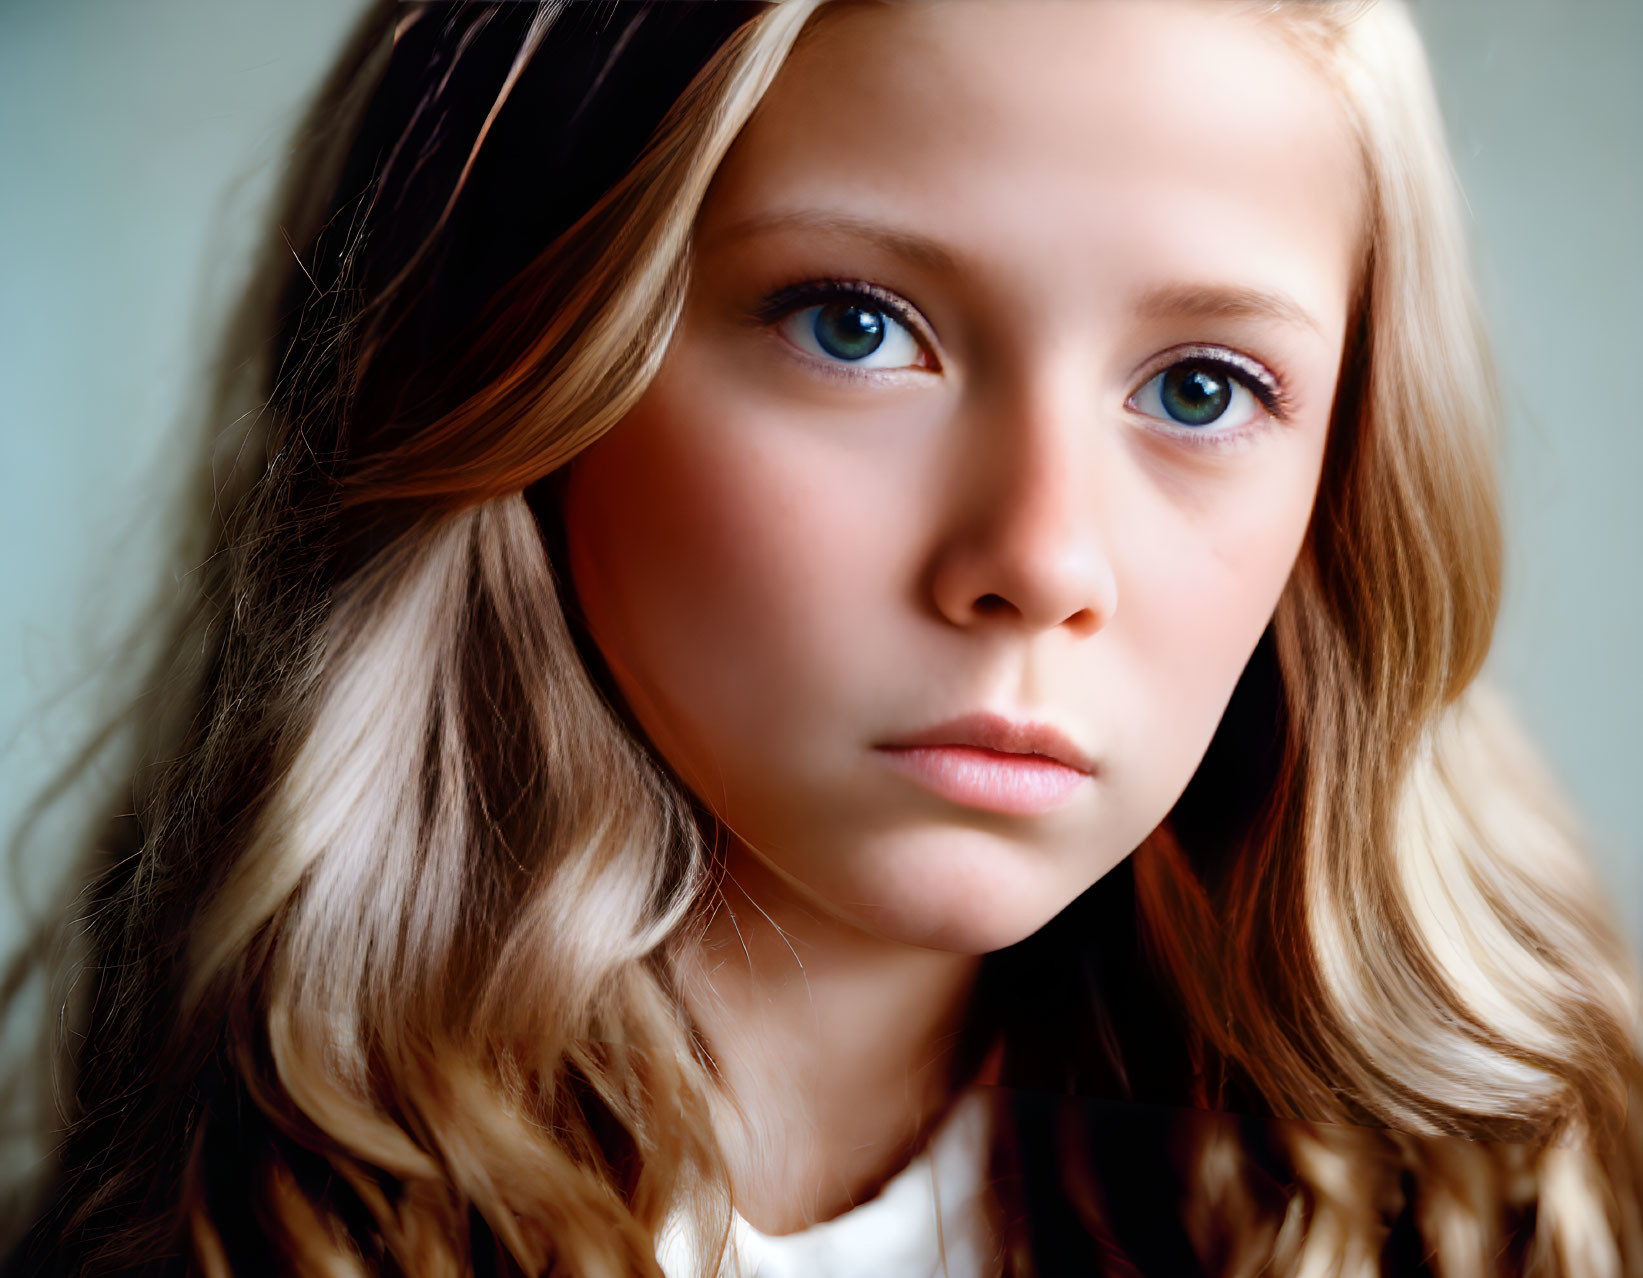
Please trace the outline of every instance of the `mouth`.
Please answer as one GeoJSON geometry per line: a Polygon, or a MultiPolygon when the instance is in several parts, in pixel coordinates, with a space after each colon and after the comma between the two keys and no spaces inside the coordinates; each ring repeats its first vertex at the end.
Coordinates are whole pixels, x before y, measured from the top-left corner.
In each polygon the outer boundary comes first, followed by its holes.
{"type": "Polygon", "coordinates": [[[1060,731],[1046,724],[1015,721],[989,712],[958,718],[900,740],[875,747],[891,766],[930,790],[962,806],[1011,815],[1039,815],[1068,804],[1096,772],[1095,761],[1060,731]]]}

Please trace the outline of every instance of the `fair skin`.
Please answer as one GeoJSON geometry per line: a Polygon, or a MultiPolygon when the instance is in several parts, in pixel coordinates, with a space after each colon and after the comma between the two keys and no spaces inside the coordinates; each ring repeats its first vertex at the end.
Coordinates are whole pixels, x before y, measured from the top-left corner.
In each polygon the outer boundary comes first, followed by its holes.
{"type": "Polygon", "coordinates": [[[767,1233],[787,1232],[867,1198],[918,1144],[950,1099],[952,1046],[982,955],[1029,936],[1132,850],[1165,816],[1191,776],[1293,566],[1313,505],[1361,241],[1361,175],[1346,123],[1326,83],[1262,18],[1209,0],[965,0],[943,4],[839,5],[805,38],[723,166],[699,218],[689,299],[662,371],[632,414],[570,467],[563,511],[575,593],[613,678],[658,751],[724,825],[722,896],[684,990],[731,1099],[720,1128],[744,1216],[767,1233]],[[1055,763],[1023,747],[908,739],[976,711],[1057,729],[1071,748],[1055,763]]]}

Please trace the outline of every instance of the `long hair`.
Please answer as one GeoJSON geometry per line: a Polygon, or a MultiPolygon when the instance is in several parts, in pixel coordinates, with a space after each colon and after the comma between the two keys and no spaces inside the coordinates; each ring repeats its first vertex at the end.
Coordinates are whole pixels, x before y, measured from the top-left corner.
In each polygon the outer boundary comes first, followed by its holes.
{"type": "Polygon", "coordinates": [[[1638,1090],[1637,989],[1631,967],[1557,795],[1495,695],[1474,683],[1494,630],[1501,573],[1492,437],[1500,415],[1486,343],[1467,272],[1461,205],[1418,37],[1402,8],[1307,5],[1279,15],[1303,51],[1322,60],[1356,130],[1370,182],[1371,245],[1309,535],[1273,621],[1286,727],[1270,799],[1211,889],[1166,824],[1135,863],[1143,925],[1205,1049],[1279,1114],[1348,1126],[1294,1130],[1289,1144],[1301,1192],[1278,1218],[1223,1211],[1222,1235],[1268,1233],[1291,1264],[1309,1273],[1333,1249],[1371,1272],[1385,1234],[1378,1203],[1397,1202],[1405,1173],[1413,1183],[1421,1230],[1442,1274],[1486,1273],[1507,1254],[1536,1273],[1613,1274],[1643,1271],[1637,1120],[1627,1103],[1638,1090]]]}
{"type": "MultiPolygon", "coordinates": [[[[728,1236],[730,1189],[709,1123],[713,1084],[674,975],[712,882],[702,811],[634,731],[579,628],[556,541],[555,472],[636,403],[664,356],[688,280],[691,223],[718,164],[810,20],[816,4],[535,5],[380,5],[368,15],[310,115],[267,266],[225,365],[264,372],[210,495],[216,521],[134,790],[82,908],[88,950],[66,1016],[80,1030],[60,1172],[22,1262],[79,1271],[654,1274],[656,1232],[682,1201],[709,1268],[728,1236]]],[[[1498,705],[1473,687],[1494,623],[1500,577],[1489,360],[1467,280],[1457,194],[1418,41],[1399,1],[1288,0],[1258,9],[1336,84],[1365,159],[1371,224],[1313,524],[1278,611],[1189,792],[1135,856],[1040,934],[991,959],[981,999],[1006,1034],[1005,1080],[1276,1116],[1275,1136],[1207,1121],[1183,1148],[1183,1219],[1202,1263],[1223,1272],[1371,1272],[1401,1203],[1445,1276],[1486,1273],[1510,1249],[1537,1273],[1583,1278],[1643,1269],[1630,1095],[1638,1083],[1636,989],[1569,822],[1498,705]],[[1083,927],[1092,912],[1129,921],[1129,930],[1083,927]],[[1139,1007],[1132,977],[1160,997],[1139,1007]]],[[[1100,1193],[1064,1184],[1118,1268],[1125,1244],[1100,1193]]]]}

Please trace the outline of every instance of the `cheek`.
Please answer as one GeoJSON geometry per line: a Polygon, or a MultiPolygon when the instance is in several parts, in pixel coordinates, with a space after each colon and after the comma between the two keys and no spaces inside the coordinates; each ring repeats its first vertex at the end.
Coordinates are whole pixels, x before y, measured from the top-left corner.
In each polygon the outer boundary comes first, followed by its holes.
{"type": "Polygon", "coordinates": [[[1239,676],[1272,615],[1302,543],[1313,504],[1321,448],[1297,439],[1292,447],[1271,450],[1224,491],[1187,509],[1179,505],[1157,509],[1145,524],[1151,536],[1131,540],[1124,558],[1126,572],[1115,630],[1135,670],[1144,672],[1135,722],[1149,725],[1151,741],[1130,756],[1171,774],[1158,779],[1169,800],[1190,777],[1210,739],[1239,676]]]}
{"type": "Polygon", "coordinates": [[[732,412],[689,396],[690,410],[660,382],[628,418],[574,462],[565,487],[564,515],[571,573],[587,624],[624,696],[663,755],[705,797],[722,790],[726,774],[746,765],[725,755],[727,743],[770,743],[774,736],[803,737],[810,691],[836,683],[831,667],[843,663],[860,641],[845,603],[874,536],[849,486],[830,481],[825,466],[794,456],[793,440],[765,442],[732,412]]]}

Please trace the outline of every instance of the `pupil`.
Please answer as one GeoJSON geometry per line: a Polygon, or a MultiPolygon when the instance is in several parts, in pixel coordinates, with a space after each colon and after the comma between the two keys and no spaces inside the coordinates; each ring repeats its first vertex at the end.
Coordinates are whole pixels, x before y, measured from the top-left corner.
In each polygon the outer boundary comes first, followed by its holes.
{"type": "Polygon", "coordinates": [[[828,354],[843,360],[860,360],[875,351],[884,340],[885,320],[881,313],[841,301],[819,307],[813,326],[817,341],[828,354]]]}
{"type": "Polygon", "coordinates": [[[1225,412],[1230,398],[1230,389],[1225,378],[1205,366],[1188,364],[1174,367],[1165,373],[1161,388],[1161,402],[1167,413],[1182,424],[1199,426],[1211,423],[1225,412]]]}

